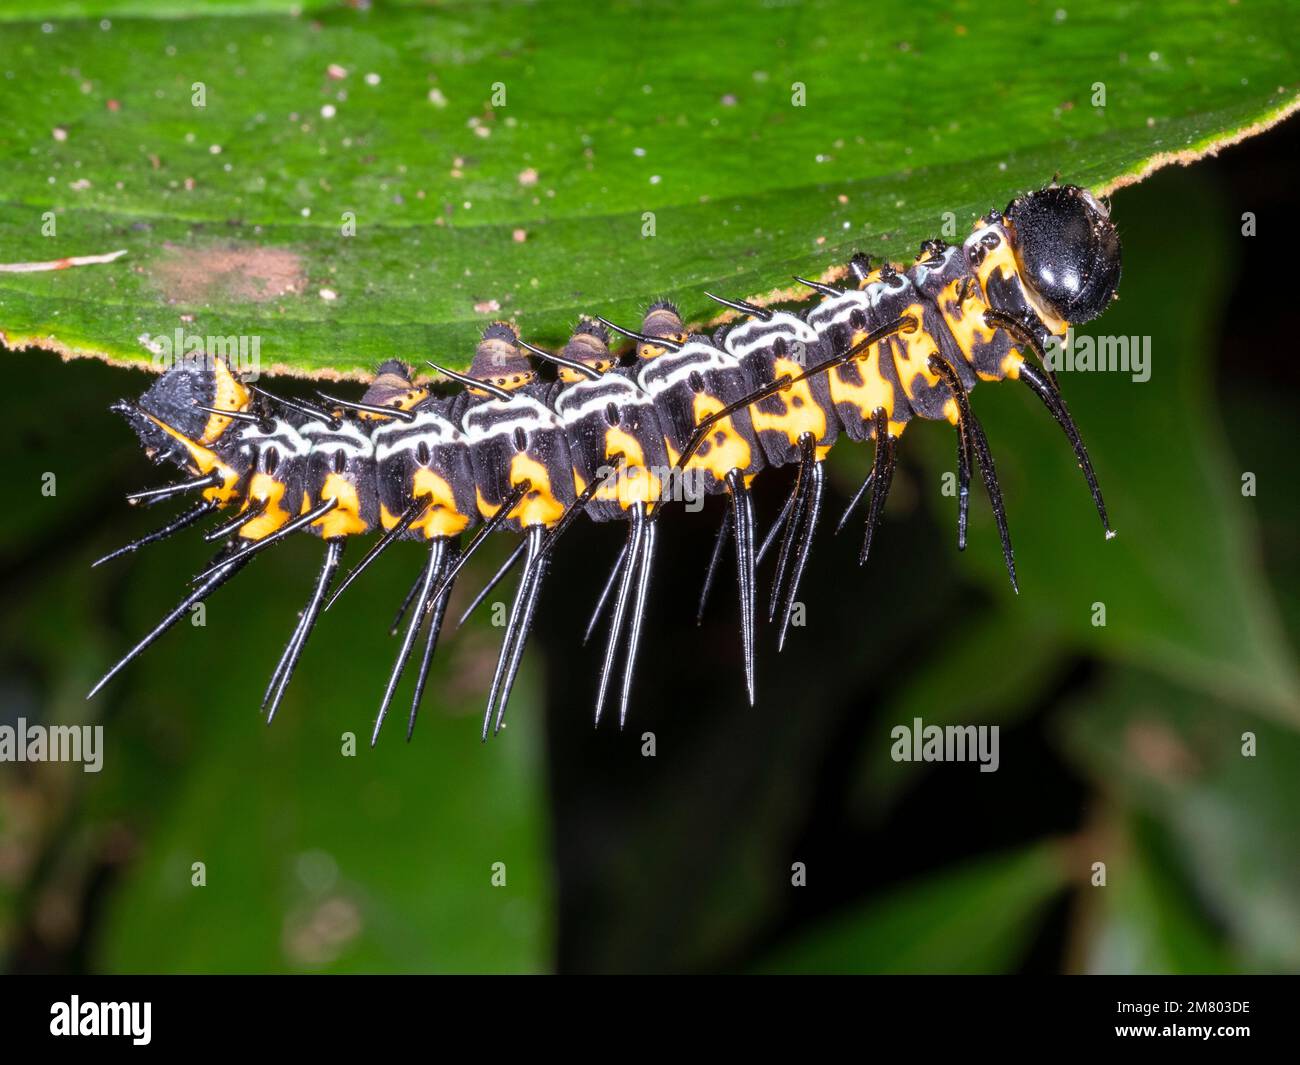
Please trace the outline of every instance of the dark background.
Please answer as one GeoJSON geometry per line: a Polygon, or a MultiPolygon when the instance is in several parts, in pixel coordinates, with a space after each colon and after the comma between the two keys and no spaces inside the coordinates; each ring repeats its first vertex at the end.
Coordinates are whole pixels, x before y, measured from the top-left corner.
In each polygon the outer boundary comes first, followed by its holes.
{"type": "MultiPolygon", "coordinates": [[[[146,387],[146,375],[33,351],[11,355],[3,408],[9,508],[0,542],[0,718],[105,724],[106,768],[95,777],[68,766],[0,764],[0,957],[11,971],[336,971],[550,969],[581,971],[1271,971],[1300,969],[1300,740],[1293,654],[1300,625],[1295,487],[1296,301],[1289,254],[1297,239],[1294,122],[1188,169],[1169,169],[1113,197],[1126,255],[1120,302],[1089,331],[1152,336],[1152,380],[1138,385],[1122,374],[1063,374],[1062,387],[1095,458],[1119,537],[1106,545],[1066,443],[1025,389],[979,387],[973,401],[994,446],[1017,549],[1022,595],[1009,595],[986,499],[974,488],[971,546],[955,551],[955,504],[937,489],[953,458],[948,427],[916,423],[902,438],[902,466],[868,567],[856,567],[861,525],[829,535],[871,456],[848,442],[837,445],[825,518],[801,596],[809,619],[778,657],[769,627],[761,629],[758,706],[744,705],[732,571],[725,570],[703,626],[694,626],[695,603],[719,512],[676,516],[665,528],[635,700],[627,730],[590,724],[599,649],[579,639],[623,531],[581,524],[560,549],[506,733],[481,748],[477,723],[499,636],[486,613],[446,642],[412,743],[392,721],[374,753],[363,745],[393,652],[384,627],[419,563],[417,549],[394,550],[323,620],[274,727],[259,724],[255,706],[313,573],[320,546],[300,537],[212,598],[205,627],[180,626],[90,705],[83,691],[176,597],[206,555],[193,534],[91,572],[89,561],[162,520],[124,505],[123,493],[159,481],[107,404],[146,387]],[[1001,769],[987,775],[968,765],[903,766],[889,760],[889,729],[914,718],[1001,726],[1001,769]],[[340,734],[358,734],[357,758],[339,757],[340,734]],[[190,887],[191,862],[206,862],[208,886],[190,887]],[[490,885],[493,861],[510,869],[506,888],[490,885]],[[45,471],[59,477],[53,500],[38,491],[45,471]],[[1258,236],[1241,236],[1244,211],[1256,214],[1258,236]],[[793,862],[805,863],[807,887],[791,886],[793,862]],[[1240,755],[1245,731],[1257,736],[1257,757],[1240,755]],[[1107,627],[1092,625],[1093,603],[1107,603],[1107,627]],[[1242,473],[1256,474],[1258,494],[1242,497],[1242,473]],[[1090,883],[1096,861],[1106,863],[1106,886],[1090,883]],[[654,732],[656,756],[642,756],[644,732],[654,732]]],[[[788,470],[759,479],[761,525],[779,510],[788,470]]],[[[463,597],[493,570],[486,560],[460,586],[463,597]]]]}

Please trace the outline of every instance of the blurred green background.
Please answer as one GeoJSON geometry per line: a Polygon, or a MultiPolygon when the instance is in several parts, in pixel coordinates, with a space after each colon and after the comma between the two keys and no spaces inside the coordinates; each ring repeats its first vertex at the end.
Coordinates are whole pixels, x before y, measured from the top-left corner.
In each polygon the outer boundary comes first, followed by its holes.
{"type": "MultiPolygon", "coordinates": [[[[316,568],[320,545],[301,538],[260,561],[208,603],[204,627],[182,624],[90,704],[82,699],[95,678],[172,603],[206,554],[192,534],[91,571],[90,561],[161,520],[122,503],[124,492],[159,481],[107,404],[145,389],[148,375],[31,351],[5,356],[11,384],[0,401],[8,490],[0,537],[0,722],[103,723],[106,767],[0,764],[0,958],[10,971],[543,971],[1192,972],[1300,970],[1300,716],[1294,655],[1300,623],[1297,541],[1295,303],[1285,255],[1297,239],[1293,124],[1188,169],[1165,170],[1113,200],[1126,254],[1122,298],[1091,331],[1151,337],[1152,375],[1144,384],[1117,373],[1065,373],[1061,384],[1092,452],[1119,537],[1106,544],[1064,438],[1025,389],[981,386],[972,399],[994,447],[1016,546],[1022,595],[1009,594],[986,501],[977,495],[969,550],[955,551],[955,505],[939,488],[953,460],[951,432],[929,424],[910,428],[883,532],[866,571],[856,568],[857,531],[833,538],[825,523],[803,592],[808,618],[779,657],[763,632],[757,708],[744,706],[733,596],[726,585],[698,630],[692,613],[717,514],[679,516],[667,526],[629,728],[590,727],[596,657],[579,636],[622,531],[583,524],[565,539],[503,736],[480,746],[477,725],[499,635],[486,611],[443,644],[412,743],[392,723],[374,751],[364,742],[394,650],[385,626],[421,561],[414,545],[394,548],[318,627],[275,725],[262,725],[256,704],[316,568]],[[891,762],[889,729],[914,718],[1001,726],[1001,769],[891,762]],[[191,887],[192,863],[206,864],[206,886],[191,887]],[[792,886],[792,863],[805,863],[807,886],[792,886]],[[1258,236],[1242,236],[1243,212],[1255,214],[1258,236]],[[1106,863],[1106,886],[1091,884],[1093,862],[1106,863]],[[55,496],[40,494],[44,473],[56,474],[55,496]]],[[[834,453],[831,519],[866,471],[870,452],[844,443],[834,453]]],[[[506,553],[505,540],[457,588],[462,605],[506,553]]],[[[777,512],[786,474],[761,481],[760,516],[777,512]]]]}

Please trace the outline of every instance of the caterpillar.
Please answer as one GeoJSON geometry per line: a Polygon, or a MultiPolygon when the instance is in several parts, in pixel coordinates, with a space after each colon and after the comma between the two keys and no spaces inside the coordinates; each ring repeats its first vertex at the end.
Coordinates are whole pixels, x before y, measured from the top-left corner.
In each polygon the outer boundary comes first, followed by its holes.
{"type": "Polygon", "coordinates": [[[224,362],[181,362],[168,369],[138,400],[115,403],[154,463],[181,467],[188,479],[131,494],[127,501],[146,505],[189,496],[198,501],[164,526],[96,561],[96,566],[217,516],[203,539],[221,546],[177,605],[102,677],[88,698],[252,559],[297,531],[320,537],[325,552],[314,586],[263,695],[262,710],[273,720],[317,619],[385,549],[399,541],[423,541],[428,555],[392,625],[403,633],[372,730],[374,744],[423,634],[406,734],[412,733],[452,589],[465,564],[496,530],[515,532],[521,540],[466,614],[523,559],[483,718],[482,737],[500,731],[557,540],[578,516],[628,524],[626,537],[586,633],[609,613],[595,702],[596,723],[613,700],[626,721],[654,565],[659,525],[688,478],[692,494],[727,497],[699,600],[701,612],[730,543],[734,542],[745,688],[754,703],[758,563],[780,540],[767,612],[782,648],[823,506],[825,457],[840,437],[873,444],[872,468],[838,524],[867,502],[861,564],[868,558],[894,474],[900,437],[913,418],[950,423],[957,439],[957,548],[965,549],[972,476],[977,469],[992,507],[1008,577],[1018,591],[1013,548],[991,450],[968,397],[978,381],[1024,381],[1066,434],[1108,539],[1114,535],[1091,461],[1052,372],[1046,348],[1070,326],[1097,318],[1115,297],[1121,275],[1121,245],[1107,206],[1081,187],[1051,183],[983,216],[960,245],[929,239],[906,269],[855,254],[840,286],[797,278],[820,298],[800,314],[705,294],[737,315],[712,335],[690,333],[672,303],[655,302],[635,331],[599,317],[581,318],[563,350],[554,354],[524,341],[509,322],[486,327],[465,375],[428,363],[462,388],[452,395],[437,395],[400,361],[385,361],[360,400],[286,398],[244,381],[224,362]],[[795,466],[792,489],[763,542],[758,544],[750,484],[764,469],[795,466]],[[334,582],[347,541],[375,532],[379,538],[335,588],[334,582]],[[610,348],[616,334],[635,342],[621,357],[610,348]]]}

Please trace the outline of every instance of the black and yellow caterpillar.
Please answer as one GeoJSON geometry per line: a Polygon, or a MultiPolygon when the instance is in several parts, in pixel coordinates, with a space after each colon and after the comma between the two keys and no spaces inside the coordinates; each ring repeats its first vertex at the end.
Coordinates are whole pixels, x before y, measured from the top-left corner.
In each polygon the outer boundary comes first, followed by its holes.
{"type": "Polygon", "coordinates": [[[318,579],[264,695],[263,710],[273,719],[317,617],[383,549],[400,539],[427,541],[429,556],[393,627],[410,614],[374,727],[374,742],[422,629],[425,641],[407,728],[413,727],[453,583],[467,558],[498,528],[518,531],[523,539],[488,589],[522,556],[523,565],[484,717],[483,735],[500,728],[556,540],[582,511],[596,521],[628,521],[628,536],[592,621],[613,603],[596,703],[598,722],[622,650],[620,721],[625,720],[655,555],[659,517],[681,493],[727,494],[729,503],[704,583],[706,597],[728,540],[735,541],[747,691],[754,701],[756,562],[781,534],[769,613],[783,642],[821,511],[826,454],[840,435],[874,444],[873,468],[844,518],[869,494],[862,562],[866,561],[894,471],[897,441],[913,416],[952,423],[957,440],[959,548],[965,546],[971,470],[978,466],[994,512],[1008,572],[1015,586],[1014,559],[993,461],[967,396],[978,381],[1024,381],[1067,433],[1108,536],[1113,536],[1092,466],[1050,370],[1046,347],[1074,324],[1097,318],[1114,298],[1121,272],[1120,242],[1107,208],[1083,188],[1052,184],[985,216],[960,246],[928,240],[906,270],[854,256],[844,288],[808,281],[821,300],[799,315],[710,296],[741,315],[711,337],[689,333],[669,303],[651,305],[638,332],[584,317],[558,356],[525,343],[507,322],[486,327],[467,376],[433,367],[465,387],[452,397],[434,395],[400,362],[386,362],[359,403],[320,394],[320,403],[284,398],[243,382],[220,360],[181,363],[167,370],[139,401],[117,403],[155,462],[179,465],[192,479],[127,497],[144,504],[195,492],[199,501],[167,525],[99,561],[128,553],[222,511],[232,515],[204,535],[223,546],[180,603],[100,680],[91,696],[181,617],[265,549],[299,530],[322,537],[326,548],[318,579]],[[765,467],[798,465],[794,488],[765,545],[757,546],[750,483],[765,467]],[[347,539],[375,532],[382,536],[336,590],[330,591],[347,539]],[[611,329],[636,340],[634,351],[621,360],[610,350],[611,329]],[[529,353],[559,368],[545,380],[529,353]]]}

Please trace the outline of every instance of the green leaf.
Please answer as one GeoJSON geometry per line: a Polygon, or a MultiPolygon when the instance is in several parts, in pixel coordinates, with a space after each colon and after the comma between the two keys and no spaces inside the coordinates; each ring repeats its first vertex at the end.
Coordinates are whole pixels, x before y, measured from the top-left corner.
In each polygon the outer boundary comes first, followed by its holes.
{"type": "Polygon", "coordinates": [[[830,919],[798,940],[777,949],[761,966],[763,971],[791,973],[989,973],[1009,971],[1019,961],[1029,943],[1044,907],[1063,889],[1068,880],[1067,853],[1059,844],[1044,842],[1020,851],[992,856],[909,885],[843,916],[830,919]]]}
{"type": "Polygon", "coordinates": [[[1107,849],[1107,884],[1090,888],[1093,920],[1086,924],[1086,972],[1111,974],[1200,974],[1233,971],[1228,954],[1205,913],[1199,909],[1174,867],[1180,855],[1160,825],[1142,817],[1120,817],[1107,824],[1105,837],[1116,849],[1107,849]]]}
{"type": "Polygon", "coordinates": [[[1152,674],[1118,669],[1100,689],[1071,708],[1063,729],[1062,748],[1090,774],[1111,805],[1121,811],[1119,845],[1097,855],[1108,863],[1107,896],[1091,966],[1097,969],[1202,971],[1222,966],[1230,956],[1243,971],[1294,971],[1300,964],[1300,867],[1292,858],[1300,852],[1300,735],[1235,706],[1217,702],[1152,674]],[[1247,755],[1245,733],[1253,735],[1253,753],[1247,755]],[[1165,914],[1156,925],[1149,923],[1153,913],[1165,914]],[[1139,822],[1125,829],[1124,818],[1139,822]]]}
{"type": "Polygon", "coordinates": [[[0,274],[0,328],[8,342],[147,364],[159,336],[256,336],[263,371],[366,373],[380,357],[436,357],[464,367],[478,328],[493,316],[513,316],[534,341],[557,342],[583,310],[632,321],[650,297],[675,296],[694,319],[713,316],[702,290],[771,295],[795,272],[826,275],[856,249],[907,257],[922,237],[957,234],[977,213],[1054,174],[1098,188],[1119,186],[1161,163],[1192,157],[1271,123],[1297,105],[1293,58],[1279,30],[1292,16],[1284,0],[1208,7],[1201,2],[958,5],[943,15],[903,0],[754,7],[719,1],[606,4],[597,15],[580,6],[524,3],[310,7],[310,14],[288,15],[285,2],[184,3],[0,0],[0,43],[9,90],[0,100],[4,262],[33,262],[126,250],[117,262],[49,272],[0,274]],[[349,212],[356,218],[356,236],[341,235],[349,212]],[[57,235],[41,232],[52,211],[57,235]]]}

